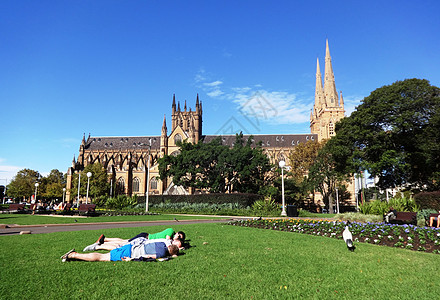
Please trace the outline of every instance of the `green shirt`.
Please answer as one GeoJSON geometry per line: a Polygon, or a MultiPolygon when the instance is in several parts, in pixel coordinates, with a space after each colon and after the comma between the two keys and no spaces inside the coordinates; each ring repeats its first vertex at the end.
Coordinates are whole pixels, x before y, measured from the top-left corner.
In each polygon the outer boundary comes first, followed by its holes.
{"type": "Polygon", "coordinates": [[[156,239],[165,239],[168,235],[171,239],[173,238],[175,233],[173,229],[172,228],[168,228],[160,232],[152,234],[149,234],[148,237],[149,240],[156,239]]]}

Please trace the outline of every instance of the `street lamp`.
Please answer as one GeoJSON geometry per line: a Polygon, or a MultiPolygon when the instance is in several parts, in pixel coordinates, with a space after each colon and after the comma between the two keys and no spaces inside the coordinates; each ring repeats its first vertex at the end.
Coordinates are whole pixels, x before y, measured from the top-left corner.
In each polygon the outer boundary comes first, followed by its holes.
{"type": "Polygon", "coordinates": [[[86,204],[88,204],[88,200],[89,186],[90,178],[92,175],[92,173],[91,172],[87,172],[87,174],[86,174],[88,178],[87,187],[86,200],[86,204]]]}
{"type": "MultiPolygon", "coordinates": [[[[151,148],[152,140],[150,137],[149,139],[149,147],[148,156],[147,169],[146,192],[146,212],[148,212],[149,200],[149,185],[150,167],[150,160],[151,148]]],[[[155,138],[153,138],[153,140],[154,142],[155,138]]]]}
{"type": "Polygon", "coordinates": [[[62,207],[64,207],[64,203],[65,197],[66,188],[63,188],[63,194],[62,207]]]}
{"type": "Polygon", "coordinates": [[[79,205],[80,193],[80,187],[81,173],[79,173],[78,184],[78,191],[77,202],[77,206],[79,205]]]}
{"type": "Polygon", "coordinates": [[[338,192],[338,188],[336,188],[336,196],[337,210],[338,215],[339,213],[339,199],[338,192]]]}
{"type": "Polygon", "coordinates": [[[39,184],[38,182],[36,183],[35,184],[35,203],[37,203],[37,192],[39,184]]]}
{"type": "Polygon", "coordinates": [[[280,167],[282,172],[281,176],[282,182],[282,209],[281,216],[287,216],[285,208],[285,204],[284,189],[284,176],[283,171],[286,164],[284,160],[280,160],[282,161],[279,161],[279,167],[280,167]]]}

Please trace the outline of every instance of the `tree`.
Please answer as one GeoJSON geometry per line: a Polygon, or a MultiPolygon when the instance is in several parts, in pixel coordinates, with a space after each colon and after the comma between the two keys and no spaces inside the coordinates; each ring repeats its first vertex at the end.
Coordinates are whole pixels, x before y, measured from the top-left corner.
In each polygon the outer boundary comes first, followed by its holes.
{"type": "MultiPolygon", "coordinates": [[[[87,165],[81,173],[80,194],[81,196],[85,196],[87,192],[87,173],[91,171],[92,175],[90,178],[89,189],[89,197],[94,198],[99,196],[108,194],[110,187],[108,180],[108,176],[106,171],[103,166],[99,163],[95,163],[93,164],[87,165]]],[[[70,191],[72,195],[76,195],[78,188],[78,180],[79,176],[76,172],[72,177],[72,187],[70,191]]]]}
{"type": "Polygon", "coordinates": [[[251,147],[252,143],[252,136],[245,142],[242,134],[237,134],[235,142],[232,148],[222,144],[221,137],[215,139],[208,143],[200,142],[196,144],[184,142],[180,144],[180,154],[173,156],[167,155],[159,160],[159,169],[161,180],[172,176],[174,184],[189,188],[205,189],[211,192],[236,192],[257,193],[264,185],[267,179],[266,176],[267,172],[271,170],[271,166],[267,157],[263,152],[262,147],[251,147]]]}
{"type": "Polygon", "coordinates": [[[289,156],[289,158],[291,169],[290,173],[297,181],[302,182],[304,178],[308,173],[309,168],[312,166],[316,159],[319,150],[324,146],[325,142],[312,141],[310,140],[305,143],[302,143],[294,147],[289,156]]]}
{"type": "Polygon", "coordinates": [[[440,176],[440,136],[439,132],[440,124],[440,88],[430,85],[427,80],[415,79],[409,79],[402,81],[397,81],[391,85],[378,88],[365,98],[353,113],[336,124],[336,136],[326,144],[336,150],[332,154],[335,162],[337,171],[341,173],[356,173],[365,168],[374,177],[379,178],[378,187],[385,188],[407,185],[420,188],[424,187],[430,189],[438,188],[440,176]]]}
{"type": "Polygon", "coordinates": [[[43,197],[50,199],[58,198],[62,198],[63,194],[63,189],[65,186],[65,177],[63,173],[56,169],[53,169],[48,176],[42,178],[41,183],[41,193],[43,197]]]}
{"type": "Polygon", "coordinates": [[[336,167],[336,162],[333,153],[337,152],[337,149],[330,147],[328,142],[319,152],[314,162],[309,170],[308,183],[315,189],[321,193],[326,207],[333,213],[333,196],[335,193],[337,187],[341,192],[346,190],[344,183],[349,179],[345,174],[337,172],[336,167]]]}
{"type": "Polygon", "coordinates": [[[40,175],[39,172],[29,169],[23,169],[18,172],[14,177],[7,187],[8,195],[14,198],[27,198],[32,196],[35,192],[35,183],[39,182],[40,175]]]}

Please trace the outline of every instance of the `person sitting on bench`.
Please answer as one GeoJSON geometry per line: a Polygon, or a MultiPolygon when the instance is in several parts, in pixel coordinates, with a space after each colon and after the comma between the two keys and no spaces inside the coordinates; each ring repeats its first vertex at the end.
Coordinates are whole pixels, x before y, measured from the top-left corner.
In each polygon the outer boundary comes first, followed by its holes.
{"type": "Polygon", "coordinates": [[[389,211],[385,216],[385,222],[388,223],[389,223],[391,219],[392,220],[396,219],[397,215],[397,211],[392,207],[391,208],[390,206],[389,211]]]}
{"type": "Polygon", "coordinates": [[[439,215],[430,217],[429,226],[432,227],[433,227],[433,223],[436,221],[437,221],[437,225],[436,227],[438,228],[440,224],[440,212],[439,210],[439,215]]]}

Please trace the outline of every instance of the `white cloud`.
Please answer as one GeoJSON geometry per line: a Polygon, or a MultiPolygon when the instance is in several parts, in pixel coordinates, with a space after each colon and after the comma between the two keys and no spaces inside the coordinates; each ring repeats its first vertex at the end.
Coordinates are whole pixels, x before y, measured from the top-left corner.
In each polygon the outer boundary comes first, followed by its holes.
{"type": "Polygon", "coordinates": [[[17,173],[20,170],[24,168],[25,167],[16,166],[4,165],[3,162],[5,162],[5,159],[0,158],[0,185],[3,185],[11,183],[10,182],[17,173]]]}
{"type": "Polygon", "coordinates": [[[219,97],[220,96],[224,94],[224,92],[223,92],[219,89],[215,89],[209,92],[207,92],[207,95],[213,98],[219,97]]]}
{"type": "Polygon", "coordinates": [[[352,96],[343,97],[344,101],[344,105],[345,113],[346,116],[350,116],[353,111],[355,110],[357,106],[361,104],[363,99],[364,99],[364,96],[354,95],[350,95],[352,96]]]}
{"type": "Polygon", "coordinates": [[[218,80],[213,82],[208,83],[204,83],[205,86],[210,87],[216,87],[222,84],[223,84],[223,82],[218,80]]]}

